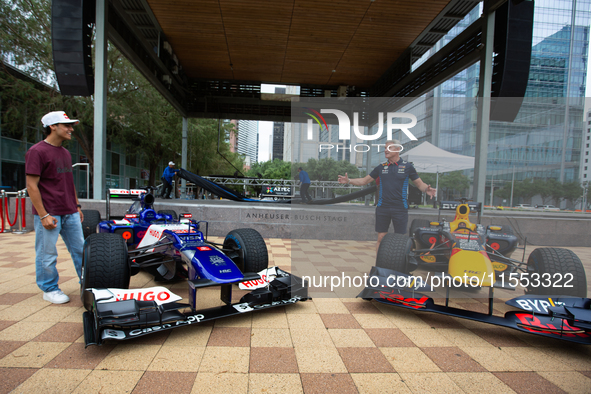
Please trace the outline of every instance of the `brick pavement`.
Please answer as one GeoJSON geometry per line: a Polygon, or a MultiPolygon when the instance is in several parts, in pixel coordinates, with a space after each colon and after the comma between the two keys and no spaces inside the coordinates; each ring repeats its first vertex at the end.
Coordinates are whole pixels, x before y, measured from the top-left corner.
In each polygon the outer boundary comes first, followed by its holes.
{"type": "MultiPolygon", "coordinates": [[[[44,301],[34,281],[34,233],[24,235],[0,234],[0,393],[99,393],[302,393],[450,393],[466,392],[509,393],[548,392],[591,393],[591,346],[583,346],[530,335],[499,327],[440,315],[414,312],[349,297],[315,297],[312,301],[160,333],[124,342],[84,348],[78,281],[65,247],[60,240],[58,265],[61,289],[73,299],[66,305],[52,305],[44,301]]],[[[312,268],[322,275],[338,272],[362,273],[374,260],[373,242],[266,239],[272,263],[290,271],[292,260],[297,261],[296,269],[312,268]]],[[[202,289],[198,295],[200,305],[219,303],[216,290],[202,289]]],[[[131,287],[147,287],[155,285],[147,274],[132,276],[131,287]]],[[[591,248],[571,248],[577,253],[590,273],[591,248]]],[[[472,297],[453,300],[463,306],[482,307],[481,300],[472,297]]],[[[187,296],[186,283],[176,283],[170,288],[181,296],[187,296]]],[[[500,302],[495,310],[499,313],[506,311],[500,302]]]]}

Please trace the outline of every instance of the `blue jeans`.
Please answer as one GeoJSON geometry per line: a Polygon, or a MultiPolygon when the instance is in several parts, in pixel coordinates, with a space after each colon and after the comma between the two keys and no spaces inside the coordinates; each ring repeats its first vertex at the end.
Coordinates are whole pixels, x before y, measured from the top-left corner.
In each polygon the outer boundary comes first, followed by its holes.
{"type": "Polygon", "coordinates": [[[36,235],[35,243],[36,259],[36,279],[38,287],[44,292],[51,292],[59,289],[58,283],[59,275],[56,266],[58,254],[56,244],[60,234],[71,256],[79,278],[81,277],[82,257],[84,241],[82,226],[80,220],[80,215],[78,212],[69,215],[53,216],[57,221],[57,227],[51,230],[48,230],[44,228],[38,215],[34,215],[34,224],[36,235]]]}

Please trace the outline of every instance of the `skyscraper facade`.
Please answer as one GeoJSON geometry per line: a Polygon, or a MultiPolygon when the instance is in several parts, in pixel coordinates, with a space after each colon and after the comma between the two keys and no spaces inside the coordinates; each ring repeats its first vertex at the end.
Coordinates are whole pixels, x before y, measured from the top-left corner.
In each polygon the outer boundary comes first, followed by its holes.
{"type": "MultiPolygon", "coordinates": [[[[490,121],[487,160],[487,178],[506,181],[538,178],[543,179],[553,178],[563,182],[579,181],[582,176],[581,167],[585,165],[585,146],[589,143],[584,122],[585,83],[589,42],[590,0],[565,1],[537,0],[535,4],[531,62],[527,88],[519,113],[513,122],[490,121]]],[[[413,144],[402,135],[398,136],[406,143],[404,148],[411,148],[423,141],[429,141],[435,145],[450,152],[471,156],[475,156],[476,130],[475,98],[479,92],[479,63],[467,68],[422,97],[418,98],[406,110],[422,107],[418,125],[412,131],[420,140],[413,144]]],[[[479,5],[431,50],[431,54],[450,41],[480,16],[479,5]]],[[[383,160],[382,156],[371,155],[369,168],[383,160]]]]}
{"type": "Polygon", "coordinates": [[[590,148],[591,140],[591,110],[587,114],[587,119],[585,127],[585,130],[583,134],[581,158],[581,168],[580,172],[581,174],[580,178],[583,183],[588,183],[591,179],[591,164],[589,163],[591,147],[590,148]]]}
{"type": "Polygon", "coordinates": [[[250,161],[247,165],[258,162],[258,148],[259,144],[258,121],[238,120],[237,123],[238,135],[237,152],[249,157],[250,161]]]}

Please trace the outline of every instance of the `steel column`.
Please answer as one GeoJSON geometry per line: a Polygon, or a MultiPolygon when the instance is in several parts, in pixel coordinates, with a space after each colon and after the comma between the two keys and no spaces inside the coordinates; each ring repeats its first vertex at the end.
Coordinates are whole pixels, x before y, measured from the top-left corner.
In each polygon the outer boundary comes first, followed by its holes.
{"type": "Polygon", "coordinates": [[[94,110],[94,164],[93,193],[94,199],[100,200],[104,198],[103,188],[106,178],[106,137],[107,101],[107,41],[106,32],[107,18],[108,0],[96,0],[96,24],[95,47],[95,77],[94,110]]]}
{"type": "MultiPolygon", "coordinates": [[[[181,168],[186,169],[187,163],[187,150],[188,128],[188,118],[184,117],[182,119],[182,151],[181,168]]],[[[181,183],[181,199],[186,199],[186,180],[182,178],[181,183]]]]}
{"type": "Polygon", "coordinates": [[[495,12],[485,8],[483,19],[484,25],[482,29],[484,36],[482,41],[484,45],[481,51],[480,64],[479,89],[477,121],[476,134],[474,180],[475,201],[484,203],[485,199],[485,191],[487,167],[488,142],[489,138],[490,106],[492,75],[494,34],[495,12]]]}

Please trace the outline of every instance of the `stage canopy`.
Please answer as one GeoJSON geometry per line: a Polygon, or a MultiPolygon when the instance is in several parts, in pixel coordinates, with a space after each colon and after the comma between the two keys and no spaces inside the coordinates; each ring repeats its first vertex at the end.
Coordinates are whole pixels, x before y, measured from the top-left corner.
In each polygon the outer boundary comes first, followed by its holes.
{"type": "Polygon", "coordinates": [[[439,173],[442,173],[474,168],[475,157],[472,157],[451,153],[437,147],[426,141],[416,147],[406,152],[402,152],[401,157],[408,162],[412,162],[417,172],[437,173],[436,187],[438,190],[438,185],[439,173]]]}
{"type": "Polygon", "coordinates": [[[426,141],[416,147],[406,152],[402,152],[401,157],[405,160],[413,163],[417,172],[436,173],[441,173],[474,168],[475,157],[467,156],[451,153],[435,146],[426,141]]]}

